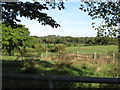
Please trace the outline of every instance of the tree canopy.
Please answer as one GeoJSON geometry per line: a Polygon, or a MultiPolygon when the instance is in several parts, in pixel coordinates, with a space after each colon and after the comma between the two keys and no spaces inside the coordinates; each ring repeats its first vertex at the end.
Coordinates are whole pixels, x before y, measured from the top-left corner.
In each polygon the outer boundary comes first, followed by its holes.
{"type": "Polygon", "coordinates": [[[29,38],[30,32],[28,31],[28,27],[27,29],[24,25],[19,25],[18,23],[18,26],[18,28],[14,28],[14,30],[11,26],[7,26],[7,28],[5,24],[2,24],[2,48],[7,50],[7,51],[9,54],[10,56],[13,49],[14,51],[15,48],[19,49],[20,47],[24,47],[24,48],[28,46],[30,46],[31,42],[30,41],[30,36],[29,38]],[[19,27],[19,26],[23,26],[21,27],[19,27]]]}
{"type": "MultiPolygon", "coordinates": [[[[59,11],[60,10],[65,8],[64,3],[62,0],[56,3],[55,0],[42,3],[43,2],[37,2],[36,1],[37,0],[32,0],[36,2],[34,2],[35,3],[27,2],[7,2],[3,3],[2,8],[2,20],[7,24],[12,26],[16,26],[16,22],[20,22],[20,20],[16,17],[18,16],[22,17],[23,16],[32,20],[35,19],[40,23],[43,25],[50,25],[51,27],[56,28],[60,26],[52,17],[47,15],[47,14],[41,11],[45,10],[49,10],[50,6],[53,9],[57,7],[58,7],[59,11]]],[[[114,32],[114,30],[112,30],[109,28],[114,27],[119,25],[117,24],[120,23],[120,1],[116,2],[80,2],[80,7],[77,7],[81,10],[88,13],[89,16],[93,18],[91,19],[101,18],[103,19],[106,27],[109,27],[106,29],[109,29],[108,31],[109,32],[114,32]]],[[[120,31],[118,30],[116,30],[117,33],[120,33],[120,31]]],[[[94,26],[94,23],[93,24],[94,26]]]]}
{"type": "MultiPolygon", "coordinates": [[[[92,17],[93,20],[96,19],[100,18],[104,20],[103,21],[100,26],[95,28],[100,33],[99,31],[101,30],[102,32],[102,34],[108,32],[110,36],[111,34],[111,33],[115,35],[118,33],[120,33],[120,30],[119,32],[118,28],[114,28],[119,25],[117,24],[120,23],[120,1],[118,2],[83,2],[85,3],[80,5],[80,10],[85,11],[83,12],[87,12],[87,14],[91,17],[92,17]]],[[[95,26],[95,23],[92,23],[94,29],[95,26]]]]}
{"type": "Polygon", "coordinates": [[[63,2],[59,2],[58,4],[54,4],[54,5],[49,2],[44,3],[44,4],[37,2],[32,3],[30,2],[24,2],[26,3],[22,2],[4,2],[2,6],[2,21],[4,21],[7,25],[11,25],[13,27],[17,26],[16,22],[19,22],[22,21],[18,19],[17,16],[21,16],[20,17],[24,16],[25,18],[29,18],[31,20],[35,19],[40,23],[43,25],[49,25],[54,28],[56,28],[60,26],[52,17],[47,15],[47,14],[42,12],[42,10],[46,10],[50,9],[48,7],[56,8],[55,7],[57,6],[59,10],[64,9],[63,2]]]}
{"type": "Polygon", "coordinates": [[[106,25],[108,25],[108,27],[112,25],[113,26],[117,26],[117,23],[120,23],[120,10],[119,12],[120,8],[120,2],[85,2],[83,6],[83,4],[81,4],[80,9],[84,11],[84,12],[88,12],[88,15],[92,17],[92,19],[101,18],[105,20],[106,25]]]}

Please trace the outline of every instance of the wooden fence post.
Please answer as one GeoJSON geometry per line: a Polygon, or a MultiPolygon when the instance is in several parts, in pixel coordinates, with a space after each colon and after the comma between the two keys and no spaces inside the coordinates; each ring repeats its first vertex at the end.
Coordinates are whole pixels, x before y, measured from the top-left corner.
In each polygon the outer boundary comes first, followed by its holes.
{"type": "Polygon", "coordinates": [[[113,52],[112,58],[114,59],[115,57],[115,53],[113,52]]]}
{"type": "Polygon", "coordinates": [[[40,58],[42,59],[42,54],[41,52],[40,58]]]}
{"type": "Polygon", "coordinates": [[[48,86],[49,90],[53,90],[53,81],[49,80],[48,82],[48,86]]]}
{"type": "Polygon", "coordinates": [[[78,60],[79,54],[78,50],[76,53],[77,58],[78,60]]]}
{"type": "Polygon", "coordinates": [[[61,60],[61,55],[60,50],[58,56],[59,56],[59,60],[61,60]]]}
{"type": "Polygon", "coordinates": [[[93,59],[96,59],[96,51],[93,55],[93,59]]]}
{"type": "Polygon", "coordinates": [[[48,52],[46,48],[46,60],[48,57],[48,52]]]}

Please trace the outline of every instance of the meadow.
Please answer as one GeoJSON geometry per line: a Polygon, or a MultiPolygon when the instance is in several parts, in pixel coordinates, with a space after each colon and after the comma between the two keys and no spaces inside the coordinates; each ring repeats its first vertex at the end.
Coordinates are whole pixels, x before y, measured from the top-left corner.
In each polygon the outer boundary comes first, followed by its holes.
{"type": "Polygon", "coordinates": [[[105,45],[107,46],[103,45],[99,45],[97,46],[83,46],[73,47],[69,47],[68,46],[67,51],[71,53],[76,53],[78,51],[81,53],[96,53],[94,52],[99,53],[104,53],[102,54],[113,52],[117,52],[118,50],[118,46],[116,45],[105,45]]]}
{"type": "MultiPolygon", "coordinates": [[[[104,60],[106,59],[100,58],[95,59],[89,58],[91,59],[84,58],[79,60],[71,58],[66,54],[60,54],[60,55],[62,58],[63,59],[51,60],[44,57],[42,59],[38,58],[36,60],[34,56],[32,56],[29,58],[25,57],[22,59],[15,60],[17,56],[2,56],[2,65],[3,73],[20,73],[44,75],[54,75],[71,76],[82,76],[101,77],[110,77],[117,78],[119,77],[118,60],[117,58],[109,58],[108,60],[112,62],[108,63],[106,62],[109,62],[104,60]]],[[[111,46],[92,46],[68,47],[66,48],[66,52],[72,53],[76,53],[77,51],[80,53],[92,53],[96,52],[97,53],[101,53],[105,54],[107,53],[109,54],[115,52],[116,54],[114,55],[117,55],[117,46],[113,45],[109,45],[111,46]]],[[[17,80],[9,79],[11,80],[5,79],[3,79],[3,88],[33,88],[31,87],[40,88],[46,88],[48,84],[47,84],[48,82],[43,81],[25,80],[17,80]]],[[[120,85],[102,84],[92,83],[70,83],[62,82],[64,83],[56,82],[54,86],[56,88],[109,88],[107,87],[115,88],[119,88],[120,86],[120,85]]],[[[51,55],[51,52],[48,52],[48,57],[50,53],[51,55]]],[[[53,52],[52,55],[55,55],[53,52]]],[[[38,52],[34,52],[34,54],[36,53],[38,52]]],[[[44,53],[43,53],[44,55],[46,54],[44,53]]],[[[58,52],[57,54],[59,54],[58,52]]]]}

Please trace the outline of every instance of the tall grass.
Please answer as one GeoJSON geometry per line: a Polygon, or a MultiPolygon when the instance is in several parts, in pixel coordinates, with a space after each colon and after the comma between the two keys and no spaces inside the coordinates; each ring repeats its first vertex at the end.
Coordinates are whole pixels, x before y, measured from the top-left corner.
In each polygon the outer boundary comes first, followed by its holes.
{"type": "MultiPolygon", "coordinates": [[[[54,75],[71,76],[83,76],[100,77],[117,77],[117,70],[116,65],[99,65],[98,62],[85,63],[87,62],[85,61],[78,61],[77,64],[70,64],[66,62],[63,61],[58,63],[59,62],[51,61],[47,61],[49,60],[44,61],[38,60],[30,60],[16,61],[4,60],[3,63],[3,72],[21,73],[31,74],[48,75],[54,75]]],[[[27,80],[19,80],[7,79],[3,79],[3,88],[47,88],[48,86],[48,82],[41,81],[27,80]]],[[[97,88],[108,87],[108,85],[110,89],[111,85],[105,84],[98,84],[92,83],[94,84],[88,83],[75,83],[69,82],[71,83],[61,82],[54,82],[54,88],[97,88]]],[[[119,85],[115,86],[113,84],[112,87],[114,86],[114,88],[116,87],[120,87],[119,85]]]]}

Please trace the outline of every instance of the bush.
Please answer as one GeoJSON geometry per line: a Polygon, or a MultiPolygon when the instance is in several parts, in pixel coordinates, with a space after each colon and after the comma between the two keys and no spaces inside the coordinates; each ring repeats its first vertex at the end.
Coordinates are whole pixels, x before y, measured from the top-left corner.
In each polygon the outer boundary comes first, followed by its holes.
{"type": "Polygon", "coordinates": [[[39,69],[37,63],[33,60],[25,60],[24,63],[24,67],[22,68],[22,72],[25,73],[31,74],[35,74],[39,73],[39,69]]]}
{"type": "Polygon", "coordinates": [[[54,51],[58,52],[65,51],[66,47],[65,45],[61,44],[56,44],[54,48],[54,51]]]}

